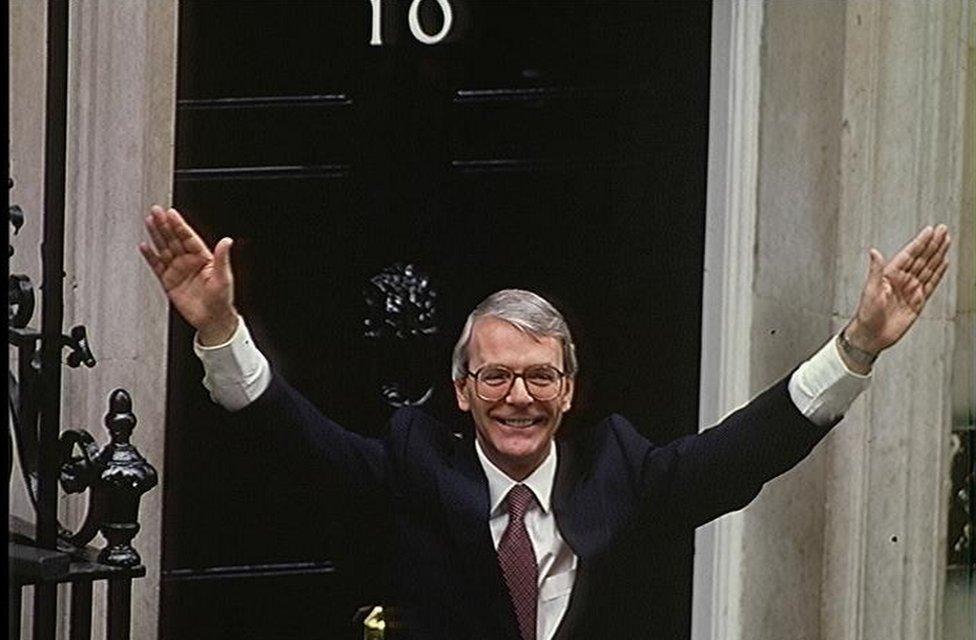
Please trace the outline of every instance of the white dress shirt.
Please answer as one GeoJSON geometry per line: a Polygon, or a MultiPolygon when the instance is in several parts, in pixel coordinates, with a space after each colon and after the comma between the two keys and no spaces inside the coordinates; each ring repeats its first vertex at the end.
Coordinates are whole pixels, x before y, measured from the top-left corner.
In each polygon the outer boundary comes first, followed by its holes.
{"type": "MultiPolygon", "coordinates": [[[[526,512],[525,523],[539,565],[539,595],[537,622],[537,639],[550,640],[567,609],[576,573],[577,557],[559,532],[551,506],[551,497],[557,462],[556,446],[552,442],[549,454],[541,465],[522,482],[533,491],[537,502],[526,512]]],[[[270,383],[271,373],[267,360],[254,344],[242,318],[233,336],[224,344],[206,347],[194,339],[194,351],[204,365],[203,384],[214,401],[231,411],[243,408],[263,393],[270,383]]],[[[869,384],[872,375],[861,375],[848,370],[840,356],[835,336],[794,372],[787,385],[790,397],[801,413],[818,426],[825,426],[843,415],[855,399],[869,384]]],[[[488,481],[490,503],[489,526],[496,551],[509,520],[504,499],[515,482],[490,462],[476,440],[477,454],[488,481]]]]}
{"type": "MultiPolygon", "coordinates": [[[[537,640],[547,640],[552,638],[558,625],[567,609],[569,598],[575,579],[577,557],[561,535],[551,508],[551,499],[557,464],[557,452],[555,443],[551,441],[549,453],[540,466],[521,482],[532,491],[536,499],[525,514],[524,522],[535,553],[538,569],[538,581],[537,640]]],[[[476,439],[475,446],[478,457],[488,481],[490,506],[489,525],[494,546],[497,550],[509,519],[505,499],[512,487],[520,483],[508,476],[487,458],[480,444],[476,439]]]]}

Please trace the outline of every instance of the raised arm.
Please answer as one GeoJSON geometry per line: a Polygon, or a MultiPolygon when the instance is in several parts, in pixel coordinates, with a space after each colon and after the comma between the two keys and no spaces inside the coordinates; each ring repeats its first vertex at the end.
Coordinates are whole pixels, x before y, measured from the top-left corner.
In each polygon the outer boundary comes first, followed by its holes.
{"type": "Polygon", "coordinates": [[[669,486],[674,488],[670,498],[673,509],[695,527],[730,510],[742,508],[757,495],[764,483],[798,464],[841,418],[865,384],[840,367],[824,366],[827,359],[838,354],[849,371],[866,375],[876,355],[898,342],[917,319],[947,270],[950,239],[946,225],[924,228],[887,263],[878,249],[870,248],[870,266],[853,318],[843,331],[839,346],[828,344],[793,373],[723,420],[720,424],[697,435],[685,437],[651,453],[647,458],[647,478],[670,477],[669,486]]]}
{"type": "Polygon", "coordinates": [[[205,346],[220,344],[229,340],[238,326],[238,315],[233,303],[233,276],[230,260],[230,251],[233,241],[226,237],[220,240],[212,252],[176,210],[153,206],[145,221],[152,243],[140,243],[139,250],[159,281],[172,304],[184,319],[197,330],[200,343],[205,346]]]}
{"type": "Polygon", "coordinates": [[[312,463],[359,492],[367,494],[385,490],[388,476],[387,457],[383,443],[346,430],[329,419],[283,380],[272,375],[267,361],[254,344],[233,303],[233,276],[230,260],[231,238],[222,238],[212,252],[176,210],[153,206],[144,223],[153,243],[140,243],[139,249],[174,307],[198,332],[195,350],[205,368],[204,384],[214,401],[237,413],[235,417],[241,424],[252,424],[264,430],[283,450],[310,457],[312,463]]]}

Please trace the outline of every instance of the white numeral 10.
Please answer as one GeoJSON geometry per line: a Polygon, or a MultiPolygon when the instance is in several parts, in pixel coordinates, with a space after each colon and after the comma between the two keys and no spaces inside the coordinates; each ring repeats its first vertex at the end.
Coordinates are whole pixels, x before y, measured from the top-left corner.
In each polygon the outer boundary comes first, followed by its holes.
{"type": "MultiPolygon", "coordinates": [[[[448,0],[426,0],[437,2],[443,14],[443,24],[439,32],[433,35],[425,33],[420,24],[418,16],[419,5],[425,0],[412,0],[408,12],[408,22],[411,33],[421,43],[430,45],[435,44],[443,40],[449,32],[452,25],[453,16],[451,6],[448,0]]],[[[372,8],[371,33],[370,45],[377,46],[382,45],[381,22],[381,8],[382,0],[369,0],[372,8]]]]}

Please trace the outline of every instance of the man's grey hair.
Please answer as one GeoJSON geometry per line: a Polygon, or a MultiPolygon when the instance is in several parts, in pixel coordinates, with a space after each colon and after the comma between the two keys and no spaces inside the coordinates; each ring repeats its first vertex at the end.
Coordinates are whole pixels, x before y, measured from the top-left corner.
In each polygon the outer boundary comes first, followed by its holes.
{"type": "Polygon", "coordinates": [[[512,289],[504,289],[490,295],[475,308],[469,315],[453,352],[452,363],[452,377],[456,380],[464,379],[468,376],[469,356],[468,349],[475,321],[483,317],[494,317],[508,322],[520,330],[536,337],[555,337],[560,341],[562,348],[564,373],[569,377],[575,376],[578,368],[574,345],[569,328],[563,316],[552,304],[539,295],[526,290],[512,289]]]}

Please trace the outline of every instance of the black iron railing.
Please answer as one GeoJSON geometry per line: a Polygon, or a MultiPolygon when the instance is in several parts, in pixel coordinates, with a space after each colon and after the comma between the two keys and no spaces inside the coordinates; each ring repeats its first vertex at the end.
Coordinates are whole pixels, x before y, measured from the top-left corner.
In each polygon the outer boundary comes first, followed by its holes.
{"type": "MultiPolygon", "coordinates": [[[[131,581],[147,573],[131,543],[138,530],[138,508],[141,495],[157,484],[156,472],[128,440],[136,423],[129,394],[122,388],[111,392],[105,422],[110,441],[100,449],[86,430],[60,431],[62,354],[69,349],[64,363],[71,367],[96,365],[82,324],[63,334],[63,307],[68,6],[66,0],[48,0],[47,75],[43,237],[42,242],[41,331],[29,326],[35,310],[35,289],[28,275],[8,274],[8,344],[16,348],[17,369],[8,373],[8,402],[12,435],[9,431],[8,479],[12,484],[13,453],[15,449],[35,516],[34,522],[14,517],[10,518],[8,552],[9,561],[8,638],[20,638],[23,587],[34,586],[32,617],[34,640],[54,640],[57,629],[57,585],[70,584],[69,638],[76,640],[91,638],[93,584],[104,579],[108,588],[107,633],[109,640],[129,638],[131,581]],[[65,493],[89,493],[87,516],[76,533],[61,525],[58,519],[59,482],[65,493]],[[101,550],[87,546],[100,532],[108,543],[101,550]]],[[[9,206],[9,222],[16,237],[27,216],[18,205],[9,206]]]]}

